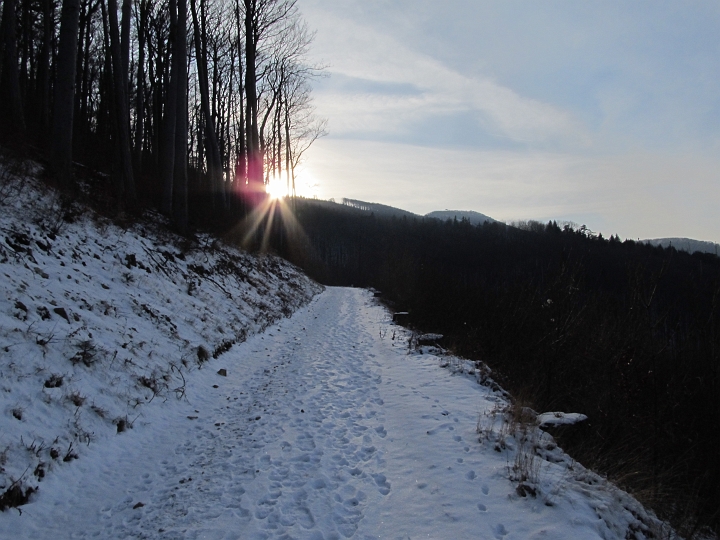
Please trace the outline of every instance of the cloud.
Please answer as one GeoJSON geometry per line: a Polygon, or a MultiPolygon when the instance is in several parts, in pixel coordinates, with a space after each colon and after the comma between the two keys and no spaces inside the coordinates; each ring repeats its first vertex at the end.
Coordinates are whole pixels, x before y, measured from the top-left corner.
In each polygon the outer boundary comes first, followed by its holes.
{"type": "Polygon", "coordinates": [[[720,241],[720,224],[715,207],[720,193],[720,89],[717,29],[720,13],[717,2],[699,1],[689,8],[643,1],[635,4],[531,3],[513,0],[448,0],[447,4],[426,0],[301,0],[308,23],[318,31],[313,50],[316,57],[330,64],[331,77],[319,82],[315,94],[319,114],[329,118],[330,137],[320,140],[308,155],[307,171],[319,184],[320,196],[369,200],[421,212],[449,208],[477,210],[500,219],[571,219],[604,233],[632,237],[685,236],[720,241]]]}
{"type": "Polygon", "coordinates": [[[399,133],[420,116],[451,115],[458,112],[479,113],[477,129],[485,129],[495,136],[532,145],[560,142],[573,145],[589,143],[589,134],[571,114],[555,106],[525,97],[487,77],[469,77],[449,68],[435,59],[406,47],[392,36],[331,13],[323,12],[322,17],[312,18],[311,23],[318,31],[314,49],[317,56],[330,63],[330,75],[340,75],[340,82],[335,86],[331,80],[321,85],[316,96],[319,111],[331,119],[332,134],[341,136],[361,130],[399,133]],[[416,95],[384,91],[383,85],[417,89],[416,95]],[[355,85],[348,85],[348,80],[355,81],[355,85]]]}

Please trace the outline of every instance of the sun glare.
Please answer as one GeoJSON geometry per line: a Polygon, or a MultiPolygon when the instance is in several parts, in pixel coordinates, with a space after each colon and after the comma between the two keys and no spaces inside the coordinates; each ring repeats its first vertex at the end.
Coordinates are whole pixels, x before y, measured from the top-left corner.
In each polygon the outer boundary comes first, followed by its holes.
{"type": "Polygon", "coordinates": [[[305,236],[302,228],[293,214],[292,204],[289,204],[288,197],[287,180],[274,177],[264,186],[267,196],[258,197],[259,193],[250,189],[243,191],[246,208],[250,211],[238,225],[238,231],[243,233],[242,245],[247,246],[256,246],[262,251],[266,251],[270,245],[272,234],[281,231],[280,237],[284,243],[299,242],[303,244],[305,236]]]}
{"type": "Polygon", "coordinates": [[[284,181],[280,179],[275,178],[271,178],[266,187],[266,191],[271,199],[280,199],[287,196],[287,187],[284,181]]]}
{"type": "Polygon", "coordinates": [[[297,195],[307,198],[322,198],[322,195],[319,183],[308,167],[301,167],[296,176],[295,182],[297,195]]]}

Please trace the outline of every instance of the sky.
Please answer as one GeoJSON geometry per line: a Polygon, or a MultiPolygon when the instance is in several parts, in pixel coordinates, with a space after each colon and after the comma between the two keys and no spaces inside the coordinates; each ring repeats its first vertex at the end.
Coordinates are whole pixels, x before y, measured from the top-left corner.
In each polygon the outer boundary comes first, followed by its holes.
{"type": "Polygon", "coordinates": [[[622,238],[686,237],[720,242],[720,20],[720,2],[710,1],[506,0],[299,0],[298,6],[315,36],[309,60],[325,67],[324,76],[313,83],[316,112],[328,120],[328,135],[311,146],[299,171],[302,184],[321,199],[351,198],[386,204],[423,214],[436,210],[475,210],[507,223],[516,220],[571,221],[607,235],[618,234],[622,238]]]}

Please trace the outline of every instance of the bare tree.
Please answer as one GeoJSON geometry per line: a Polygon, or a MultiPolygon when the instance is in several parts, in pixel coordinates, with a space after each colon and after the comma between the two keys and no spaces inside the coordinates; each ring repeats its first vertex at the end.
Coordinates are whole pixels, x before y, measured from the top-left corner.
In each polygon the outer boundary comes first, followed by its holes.
{"type": "Polygon", "coordinates": [[[215,125],[214,116],[211,111],[207,68],[207,41],[200,29],[195,0],[191,0],[191,6],[196,54],[196,62],[198,74],[198,82],[200,89],[202,109],[202,115],[204,122],[203,136],[204,135],[208,159],[208,169],[213,198],[218,209],[224,206],[224,194],[222,174],[222,164],[215,125]]]}
{"type": "Polygon", "coordinates": [[[0,98],[2,102],[2,116],[3,126],[8,134],[25,135],[25,123],[22,106],[18,68],[16,20],[16,0],[4,0],[2,26],[4,38],[4,51],[2,75],[2,80],[0,84],[0,98]]]}
{"type": "Polygon", "coordinates": [[[54,90],[53,123],[50,152],[51,166],[55,171],[61,184],[66,186],[72,184],[72,145],[74,102],[74,91],[80,6],[79,0],[64,0],[61,17],[60,38],[57,61],[57,75],[54,90]]]}
{"type": "Polygon", "coordinates": [[[173,53],[175,64],[178,69],[176,81],[177,91],[175,138],[175,158],[173,178],[173,218],[176,226],[182,234],[186,234],[188,226],[188,188],[187,167],[188,147],[187,142],[188,124],[187,96],[188,90],[187,51],[187,9],[186,0],[178,0],[177,7],[177,30],[173,53]]]}
{"type": "Polygon", "coordinates": [[[43,0],[42,4],[43,8],[43,28],[41,48],[38,61],[37,75],[35,97],[38,138],[41,142],[42,147],[46,143],[50,128],[50,63],[51,57],[54,26],[52,0],[43,0]]]}
{"type": "Polygon", "coordinates": [[[243,0],[244,5],[245,47],[246,70],[245,79],[246,103],[246,136],[247,140],[246,149],[248,157],[248,177],[256,183],[263,182],[263,158],[260,142],[260,131],[258,121],[259,98],[257,89],[258,75],[257,69],[260,50],[263,41],[273,37],[279,30],[278,25],[295,12],[296,0],[243,0]]]}
{"type": "Polygon", "coordinates": [[[306,81],[299,79],[289,88],[288,97],[285,105],[286,109],[286,153],[288,165],[287,170],[292,195],[296,196],[296,179],[295,172],[305,153],[317,139],[327,134],[327,120],[317,117],[311,104],[310,89],[306,81]]]}
{"type": "Polygon", "coordinates": [[[174,174],[175,164],[176,136],[178,103],[178,83],[181,73],[185,69],[184,60],[179,58],[178,51],[178,42],[185,37],[178,27],[177,12],[177,0],[169,0],[170,18],[170,41],[172,45],[172,59],[170,75],[166,93],[163,123],[163,132],[160,153],[161,164],[160,171],[162,182],[162,193],[161,210],[167,215],[172,215],[173,207],[174,174]]]}
{"type": "Polygon", "coordinates": [[[113,87],[115,120],[118,139],[117,143],[120,157],[120,176],[118,188],[123,197],[131,204],[135,203],[136,195],[133,172],[130,139],[130,127],[127,94],[127,74],[123,67],[120,35],[118,27],[117,8],[117,0],[108,0],[108,7],[111,55],[114,87],[113,87]]]}
{"type": "Polygon", "coordinates": [[[136,176],[140,174],[142,170],[142,159],[145,112],[145,57],[151,2],[150,0],[140,0],[138,11],[136,15],[138,43],[138,54],[136,84],[135,127],[134,148],[134,161],[136,176]]]}
{"type": "Polygon", "coordinates": [[[136,0],[64,0],[60,26],[56,29],[54,7],[58,0],[7,0],[3,3],[2,68],[0,87],[3,96],[16,96],[1,101],[3,127],[14,135],[22,132],[10,115],[29,119],[26,129],[36,142],[48,141],[48,159],[63,183],[71,184],[71,165],[74,160],[106,172],[113,172],[119,194],[130,203],[140,189],[144,200],[152,201],[184,231],[190,215],[201,220],[214,215],[225,219],[238,209],[236,195],[250,178],[258,189],[269,175],[291,174],[306,145],[323,132],[323,125],[310,123],[309,87],[301,84],[316,75],[317,69],[307,63],[306,55],[312,36],[300,18],[295,0],[190,0],[136,0]]]}
{"type": "Polygon", "coordinates": [[[129,89],[128,85],[130,57],[130,32],[131,22],[132,0],[123,0],[122,7],[122,16],[120,30],[120,44],[122,67],[122,73],[125,86],[125,94],[127,99],[129,89]]]}

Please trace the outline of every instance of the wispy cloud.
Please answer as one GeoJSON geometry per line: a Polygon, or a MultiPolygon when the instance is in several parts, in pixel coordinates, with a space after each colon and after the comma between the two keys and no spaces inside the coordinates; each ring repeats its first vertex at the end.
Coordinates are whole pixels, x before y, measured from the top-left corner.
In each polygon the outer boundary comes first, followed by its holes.
{"type": "Polygon", "coordinates": [[[451,69],[435,59],[406,47],[392,36],[380,33],[375,29],[326,12],[316,22],[318,32],[315,47],[317,56],[331,58],[329,72],[344,77],[336,87],[331,81],[323,86],[317,96],[318,104],[331,120],[334,134],[356,133],[360,130],[397,133],[419,118],[460,112],[479,113],[477,129],[488,130],[492,135],[532,145],[559,142],[576,145],[589,143],[589,133],[570,113],[549,104],[525,97],[487,77],[469,77],[451,69]],[[395,92],[385,92],[382,85],[400,85],[417,89],[419,94],[402,95],[395,92]],[[354,88],[348,88],[347,79],[358,81],[354,88]],[[381,83],[374,87],[363,81],[381,83]]]}
{"type": "Polygon", "coordinates": [[[686,236],[720,241],[720,219],[715,207],[720,197],[720,43],[717,32],[720,14],[715,0],[699,0],[690,7],[650,2],[624,3],[528,2],[521,0],[451,0],[441,3],[430,0],[363,0],[301,0],[302,8],[317,35],[312,54],[329,64],[330,77],[319,82],[315,95],[319,112],[328,118],[331,136],[318,142],[308,154],[306,176],[319,187],[320,196],[357,198],[394,205],[421,213],[446,208],[477,210],[500,219],[572,219],[604,233],[632,237],[686,236]]]}

